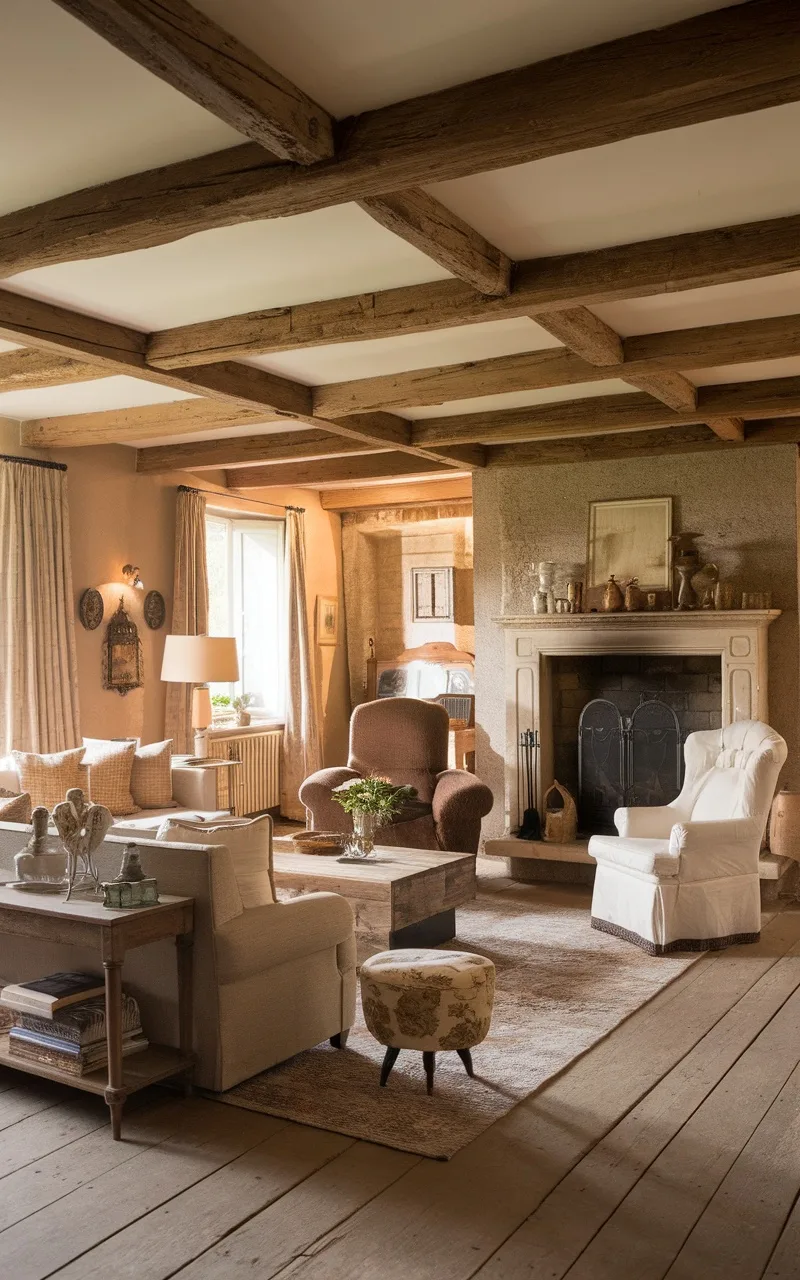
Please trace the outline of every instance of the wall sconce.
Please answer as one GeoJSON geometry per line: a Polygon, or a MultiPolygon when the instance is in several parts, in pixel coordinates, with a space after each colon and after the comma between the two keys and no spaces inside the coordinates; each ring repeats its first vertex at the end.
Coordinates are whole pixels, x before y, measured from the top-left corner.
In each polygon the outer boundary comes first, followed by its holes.
{"type": "Polygon", "coordinates": [[[122,575],[126,584],[132,588],[141,590],[145,587],[140,575],[139,567],[131,564],[125,564],[122,569],[122,575]]]}

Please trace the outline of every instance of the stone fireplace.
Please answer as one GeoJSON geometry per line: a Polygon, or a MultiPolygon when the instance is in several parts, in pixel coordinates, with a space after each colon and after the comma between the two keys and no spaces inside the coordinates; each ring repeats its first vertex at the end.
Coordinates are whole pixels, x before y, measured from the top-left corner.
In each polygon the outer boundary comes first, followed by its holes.
{"type": "MultiPolygon", "coordinates": [[[[517,745],[522,731],[538,730],[540,747],[536,769],[540,811],[544,792],[555,776],[568,788],[577,790],[578,724],[583,707],[593,698],[608,698],[626,718],[643,699],[658,698],[676,718],[681,741],[695,729],[719,727],[740,719],[767,718],[767,631],[780,610],[717,612],[555,615],[495,618],[505,634],[504,680],[506,715],[505,750],[505,829],[510,835],[518,829],[525,800],[519,775],[517,745]]],[[[558,857],[558,846],[538,846],[540,856],[558,857]]],[[[508,837],[491,845],[513,845],[508,837]]]]}
{"type": "Polygon", "coordinates": [[[691,731],[721,727],[721,661],[719,655],[643,654],[566,655],[551,657],[553,760],[554,776],[577,798],[580,832],[613,831],[613,811],[622,804],[662,804],[671,801],[681,787],[683,772],[682,744],[691,731]]]}

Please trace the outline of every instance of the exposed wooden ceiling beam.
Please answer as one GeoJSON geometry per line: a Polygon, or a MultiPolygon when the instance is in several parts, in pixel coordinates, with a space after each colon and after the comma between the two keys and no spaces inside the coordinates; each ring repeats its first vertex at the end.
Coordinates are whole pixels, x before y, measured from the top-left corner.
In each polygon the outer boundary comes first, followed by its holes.
{"type": "MultiPolygon", "coordinates": [[[[800,95],[800,41],[795,0],[752,0],[715,12],[371,111],[345,124],[336,158],[300,168],[284,163],[246,166],[224,185],[205,186],[184,163],[158,179],[158,210],[141,193],[153,184],[153,174],[139,175],[49,201],[0,221],[0,273],[8,275],[51,263],[139,249],[238,221],[285,216],[417,186],[429,181],[451,179],[797,100],[800,95]]],[[[125,0],[128,14],[145,7],[136,0],[125,0]]],[[[117,22],[124,4],[116,0],[117,22]]]]}
{"type": "Polygon", "coordinates": [[[109,411],[101,411],[32,420],[22,424],[23,441],[32,447],[79,447],[96,444],[154,440],[171,435],[184,435],[212,429],[219,430],[242,425],[260,425],[270,421],[270,414],[199,398],[109,411]]]}
{"type": "Polygon", "coordinates": [[[744,419],[737,417],[711,417],[706,419],[706,425],[721,439],[727,441],[743,441],[745,437],[745,428],[744,419]]]}
{"type": "Polygon", "coordinates": [[[498,445],[487,450],[487,468],[522,465],[526,466],[664,456],[721,449],[744,448],[800,443],[800,417],[747,423],[745,439],[735,442],[723,440],[704,424],[684,425],[669,430],[609,435],[599,438],[554,439],[536,442],[498,445]]]}
{"type": "Polygon", "coordinates": [[[624,359],[622,338],[612,328],[583,305],[532,317],[540,326],[566,346],[571,351],[592,365],[613,366],[621,364],[624,359]]]}
{"type": "Polygon", "coordinates": [[[373,508],[384,508],[457,503],[467,513],[471,509],[472,495],[472,482],[470,477],[441,478],[408,483],[371,485],[355,488],[341,488],[320,491],[320,503],[324,510],[342,511],[373,508]]]}
{"type": "MultiPolygon", "coordinates": [[[[310,388],[260,369],[232,362],[167,371],[149,369],[142,352],[146,336],[136,331],[0,289],[0,336],[24,341],[37,348],[80,357],[90,354],[94,362],[114,372],[128,374],[194,394],[199,392],[232,407],[234,413],[255,411],[256,421],[287,420],[369,444],[387,444],[415,455],[430,457],[431,453],[411,444],[409,424],[401,418],[381,413],[351,415],[343,422],[330,422],[312,415],[310,388]]],[[[31,442],[74,445],[98,441],[104,425],[98,414],[42,420],[26,424],[22,434],[31,442]]],[[[129,411],[125,425],[115,410],[104,418],[110,441],[141,440],[135,411],[129,411]]],[[[151,412],[142,414],[140,420],[151,436],[160,410],[145,406],[151,412]]],[[[170,413],[161,409],[161,436],[170,413]]],[[[193,411],[187,412],[186,421],[193,420],[193,411]]],[[[198,427],[184,427],[185,433],[198,427]]]]}
{"type": "Polygon", "coordinates": [[[313,388],[314,411],[323,416],[335,417],[359,411],[433,405],[472,397],[616,378],[632,381],[638,375],[651,375],[663,369],[712,367],[718,365],[758,361],[800,355],[800,316],[796,315],[650,334],[624,340],[625,365],[595,365],[564,349],[551,349],[330,384],[313,388]]]}
{"type": "Polygon", "coordinates": [[[77,382],[87,382],[108,376],[108,370],[40,350],[22,348],[0,354],[0,391],[37,389],[77,382]]]}
{"type": "Polygon", "coordinates": [[[637,431],[703,422],[710,418],[737,417],[756,420],[800,414],[800,381],[798,377],[704,387],[699,389],[697,410],[678,413],[642,394],[604,396],[517,409],[422,419],[412,425],[412,442],[425,447],[442,446],[479,442],[488,445],[537,439],[637,431]]]}
{"type": "Polygon", "coordinates": [[[119,50],[244,135],[283,158],[307,165],[334,155],[333,120],[317,104],[227,32],[183,0],[56,0],[60,7],[76,17],[119,50]]]}
{"type": "Polygon", "coordinates": [[[510,290],[511,263],[509,258],[465,222],[420,188],[412,189],[369,198],[359,201],[360,207],[385,228],[395,233],[482,294],[493,296],[506,296],[510,290]]]}
{"type": "MultiPolygon", "coordinates": [[[[447,280],[349,297],[243,314],[157,332],[149,338],[148,361],[162,369],[321,345],[394,336],[511,317],[529,316],[537,321],[554,311],[733,282],[800,269],[800,214],[788,217],[518,263],[509,296],[500,299],[482,295],[459,280],[447,280]]],[[[0,254],[3,223],[0,218],[0,254]]],[[[628,339],[634,347],[641,339],[628,339]]]]}
{"type": "Polygon", "coordinates": [[[318,486],[333,482],[445,473],[447,468],[441,463],[391,452],[356,456],[238,469],[229,477],[229,486],[234,489],[248,489],[281,486],[308,485],[318,486]]]}
{"type": "Polygon", "coordinates": [[[332,456],[343,456],[375,451],[377,446],[370,447],[356,441],[318,431],[296,431],[244,437],[235,437],[142,448],[137,450],[137,472],[144,474],[160,474],[184,470],[195,471],[225,469],[277,462],[302,461],[332,456]]]}

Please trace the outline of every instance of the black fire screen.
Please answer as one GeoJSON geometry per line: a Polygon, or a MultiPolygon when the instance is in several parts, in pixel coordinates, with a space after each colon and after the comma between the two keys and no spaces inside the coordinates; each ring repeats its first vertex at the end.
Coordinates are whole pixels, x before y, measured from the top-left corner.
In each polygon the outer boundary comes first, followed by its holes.
{"type": "Polygon", "coordinates": [[[623,717],[613,702],[598,697],[587,704],[580,717],[578,735],[579,819],[581,830],[587,832],[614,832],[613,815],[618,806],[649,806],[666,804],[677,795],[682,784],[683,759],[679,724],[675,710],[656,698],[644,699],[630,716],[623,717]]]}

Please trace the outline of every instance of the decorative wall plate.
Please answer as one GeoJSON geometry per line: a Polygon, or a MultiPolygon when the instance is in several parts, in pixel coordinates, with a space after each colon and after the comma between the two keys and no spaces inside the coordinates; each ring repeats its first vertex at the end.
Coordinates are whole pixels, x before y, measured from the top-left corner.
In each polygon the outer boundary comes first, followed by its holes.
{"type": "Polygon", "coordinates": [[[145,597],[143,609],[144,620],[149,628],[155,630],[159,629],[164,625],[166,612],[165,600],[158,590],[149,590],[145,597]]]}
{"type": "Polygon", "coordinates": [[[86,630],[94,630],[101,624],[104,614],[104,602],[101,594],[96,588],[87,588],[81,596],[79,603],[79,619],[86,630]]]}

